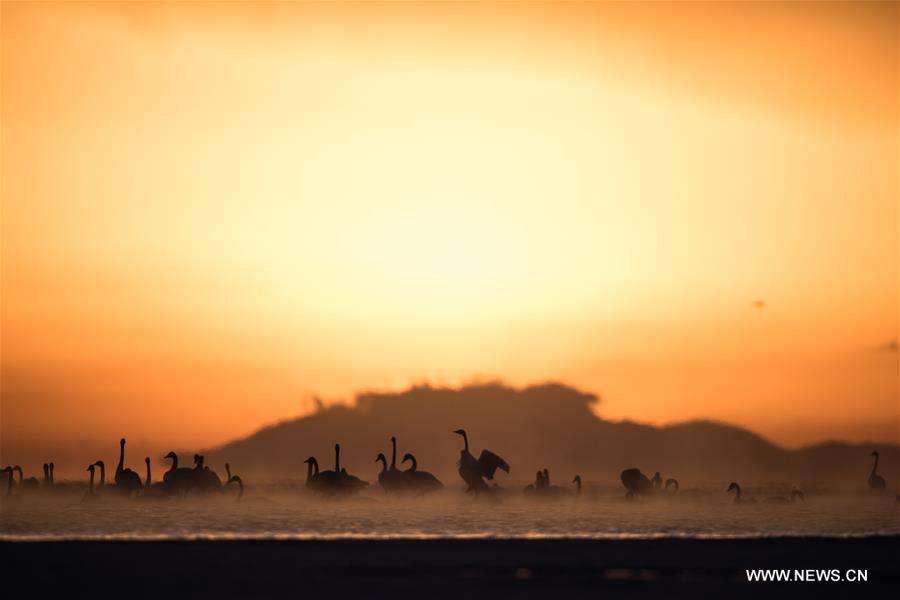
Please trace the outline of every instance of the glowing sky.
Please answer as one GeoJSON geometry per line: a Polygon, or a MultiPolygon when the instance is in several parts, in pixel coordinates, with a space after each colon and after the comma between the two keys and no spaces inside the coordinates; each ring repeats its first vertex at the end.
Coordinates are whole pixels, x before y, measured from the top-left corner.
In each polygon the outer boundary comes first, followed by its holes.
{"type": "Polygon", "coordinates": [[[734,422],[789,446],[832,438],[898,441],[898,238],[898,4],[507,4],[421,5],[2,3],[2,450],[26,455],[50,444],[108,445],[122,434],[153,449],[215,444],[310,409],[314,395],[338,402],[365,388],[397,388],[422,380],[453,385],[476,377],[499,377],[516,384],[559,379],[603,396],[601,416],[661,423],[704,417],[734,422]]]}

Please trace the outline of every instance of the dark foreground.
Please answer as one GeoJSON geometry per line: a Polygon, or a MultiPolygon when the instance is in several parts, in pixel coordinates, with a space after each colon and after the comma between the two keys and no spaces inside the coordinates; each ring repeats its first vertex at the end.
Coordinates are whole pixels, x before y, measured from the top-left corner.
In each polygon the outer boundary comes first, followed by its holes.
{"type": "Polygon", "coordinates": [[[721,594],[747,598],[800,596],[893,597],[900,584],[900,537],[880,537],[860,539],[786,538],[727,540],[657,539],[652,540],[420,540],[116,542],[0,542],[4,590],[26,589],[30,597],[89,594],[132,598],[294,598],[302,596],[336,598],[451,598],[543,597],[558,591],[563,598],[634,598],[721,594]],[[868,569],[868,583],[748,583],[745,570],[765,568],[800,569],[868,569]]]}

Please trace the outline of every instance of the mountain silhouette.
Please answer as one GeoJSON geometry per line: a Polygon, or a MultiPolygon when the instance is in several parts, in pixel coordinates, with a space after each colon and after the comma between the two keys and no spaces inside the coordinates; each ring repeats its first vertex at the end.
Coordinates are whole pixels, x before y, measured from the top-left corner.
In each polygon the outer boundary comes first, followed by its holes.
{"type": "Polygon", "coordinates": [[[586,480],[617,482],[620,470],[634,465],[647,472],[661,471],[664,475],[678,477],[683,483],[724,481],[818,483],[863,489],[871,466],[870,451],[878,449],[883,459],[880,468],[890,487],[895,486],[899,451],[898,445],[829,442],[794,450],[780,448],[746,429],[709,421],[694,421],[661,427],[627,421],[613,422],[598,417],[593,410],[599,397],[556,382],[516,389],[497,382],[453,388],[418,386],[396,393],[360,393],[354,406],[321,407],[313,414],[269,426],[247,437],[204,452],[208,465],[229,462],[257,480],[297,479],[305,476],[304,458],[315,454],[323,468],[332,468],[334,442],[342,443],[342,466],[374,481],[379,468],[375,463],[376,454],[390,451],[390,436],[397,435],[400,453],[414,452],[421,466],[449,482],[457,482],[456,465],[462,441],[451,430],[465,428],[475,449],[489,448],[507,459],[513,467],[510,476],[500,475],[501,481],[529,482],[537,468],[547,468],[562,482],[579,472],[586,480]]]}

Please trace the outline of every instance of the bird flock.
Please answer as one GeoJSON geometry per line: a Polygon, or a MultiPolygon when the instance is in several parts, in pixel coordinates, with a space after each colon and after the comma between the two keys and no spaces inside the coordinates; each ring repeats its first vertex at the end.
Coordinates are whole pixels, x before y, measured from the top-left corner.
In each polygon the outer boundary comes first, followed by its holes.
{"type": "MultiPolygon", "coordinates": [[[[236,486],[238,500],[244,496],[244,483],[240,476],[233,474],[229,463],[225,464],[226,476],[224,480],[206,464],[203,455],[194,454],[192,467],[179,466],[179,456],[173,451],[163,457],[171,462],[161,481],[153,482],[150,457],[144,459],[146,471],[144,479],[135,471],[125,466],[126,438],[119,441],[119,458],[112,484],[107,484],[105,464],[101,459],[87,466],[88,488],[82,500],[88,502],[97,501],[108,492],[127,498],[167,498],[222,493],[230,486],[236,486]]],[[[391,437],[391,461],[381,452],[374,461],[382,464],[377,483],[386,493],[423,495],[444,490],[444,485],[434,474],[419,469],[416,456],[405,452],[400,464],[410,463],[408,468],[400,469],[397,465],[397,437],[391,437]]],[[[462,437],[463,444],[457,464],[459,476],[466,485],[465,492],[476,496],[502,490],[497,484],[489,484],[498,470],[510,473],[510,463],[491,450],[483,449],[477,458],[470,450],[468,434],[463,428],[452,432],[462,437]]],[[[311,455],[304,462],[307,466],[305,486],[311,493],[325,497],[348,496],[366,489],[370,484],[347,471],[341,464],[341,445],[334,444],[334,470],[320,470],[317,458],[311,455]]],[[[625,500],[632,500],[655,495],[673,496],[679,493],[680,484],[674,477],[664,480],[658,471],[650,479],[636,467],[621,471],[620,480],[625,489],[625,500]]],[[[43,464],[43,480],[25,476],[21,465],[7,466],[1,470],[8,476],[5,497],[14,497],[14,486],[22,495],[54,487],[54,462],[43,464]]],[[[536,472],[535,481],[523,489],[525,497],[552,499],[581,494],[582,480],[580,474],[573,477],[574,489],[551,484],[549,469],[544,468],[536,472]]],[[[874,462],[868,480],[868,487],[875,492],[886,492],[886,482],[877,472],[880,453],[873,451],[874,462]]],[[[805,502],[805,493],[795,486],[789,495],[762,498],[761,502],[782,503],[805,502]]],[[[734,493],[733,502],[737,504],[756,503],[757,499],[744,497],[739,483],[731,482],[725,493],[734,493]]]]}

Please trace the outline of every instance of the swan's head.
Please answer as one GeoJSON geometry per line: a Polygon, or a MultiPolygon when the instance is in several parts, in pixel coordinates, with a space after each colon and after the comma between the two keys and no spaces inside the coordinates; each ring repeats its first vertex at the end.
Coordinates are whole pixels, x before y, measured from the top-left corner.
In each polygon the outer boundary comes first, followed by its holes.
{"type": "Polygon", "coordinates": [[[120,446],[124,446],[126,444],[126,440],[125,438],[121,438],[120,441],[120,446]]]}
{"type": "Polygon", "coordinates": [[[101,460],[99,460],[94,463],[95,466],[102,468],[104,467],[104,462],[101,460]]]}
{"type": "Polygon", "coordinates": [[[577,475],[573,478],[572,483],[581,483],[581,479],[580,475],[577,475]]]}
{"type": "Polygon", "coordinates": [[[148,466],[150,463],[150,457],[145,457],[145,462],[148,466]]]}
{"type": "Polygon", "coordinates": [[[176,453],[173,452],[175,451],[171,451],[163,457],[166,459],[177,459],[177,457],[176,453]]]}
{"type": "Polygon", "coordinates": [[[86,471],[91,472],[92,472],[95,470],[95,466],[93,463],[86,468],[86,471]]]}
{"type": "Polygon", "coordinates": [[[386,458],[384,454],[383,453],[379,453],[376,458],[375,461],[375,462],[384,461],[386,462],[386,458]]]}
{"type": "Polygon", "coordinates": [[[340,444],[338,443],[336,443],[334,447],[335,452],[339,452],[340,450],[340,444]]]}
{"type": "Polygon", "coordinates": [[[734,490],[740,490],[740,486],[735,482],[731,482],[726,492],[730,492],[734,490]]]}
{"type": "Polygon", "coordinates": [[[391,436],[391,438],[390,439],[392,443],[396,443],[397,439],[395,436],[391,436]]]}
{"type": "Polygon", "coordinates": [[[456,429],[458,430],[454,430],[453,433],[463,436],[467,435],[464,429],[456,429]]]}
{"type": "Polygon", "coordinates": [[[401,462],[404,462],[411,461],[415,460],[414,456],[410,453],[406,453],[403,458],[401,462]]]}

